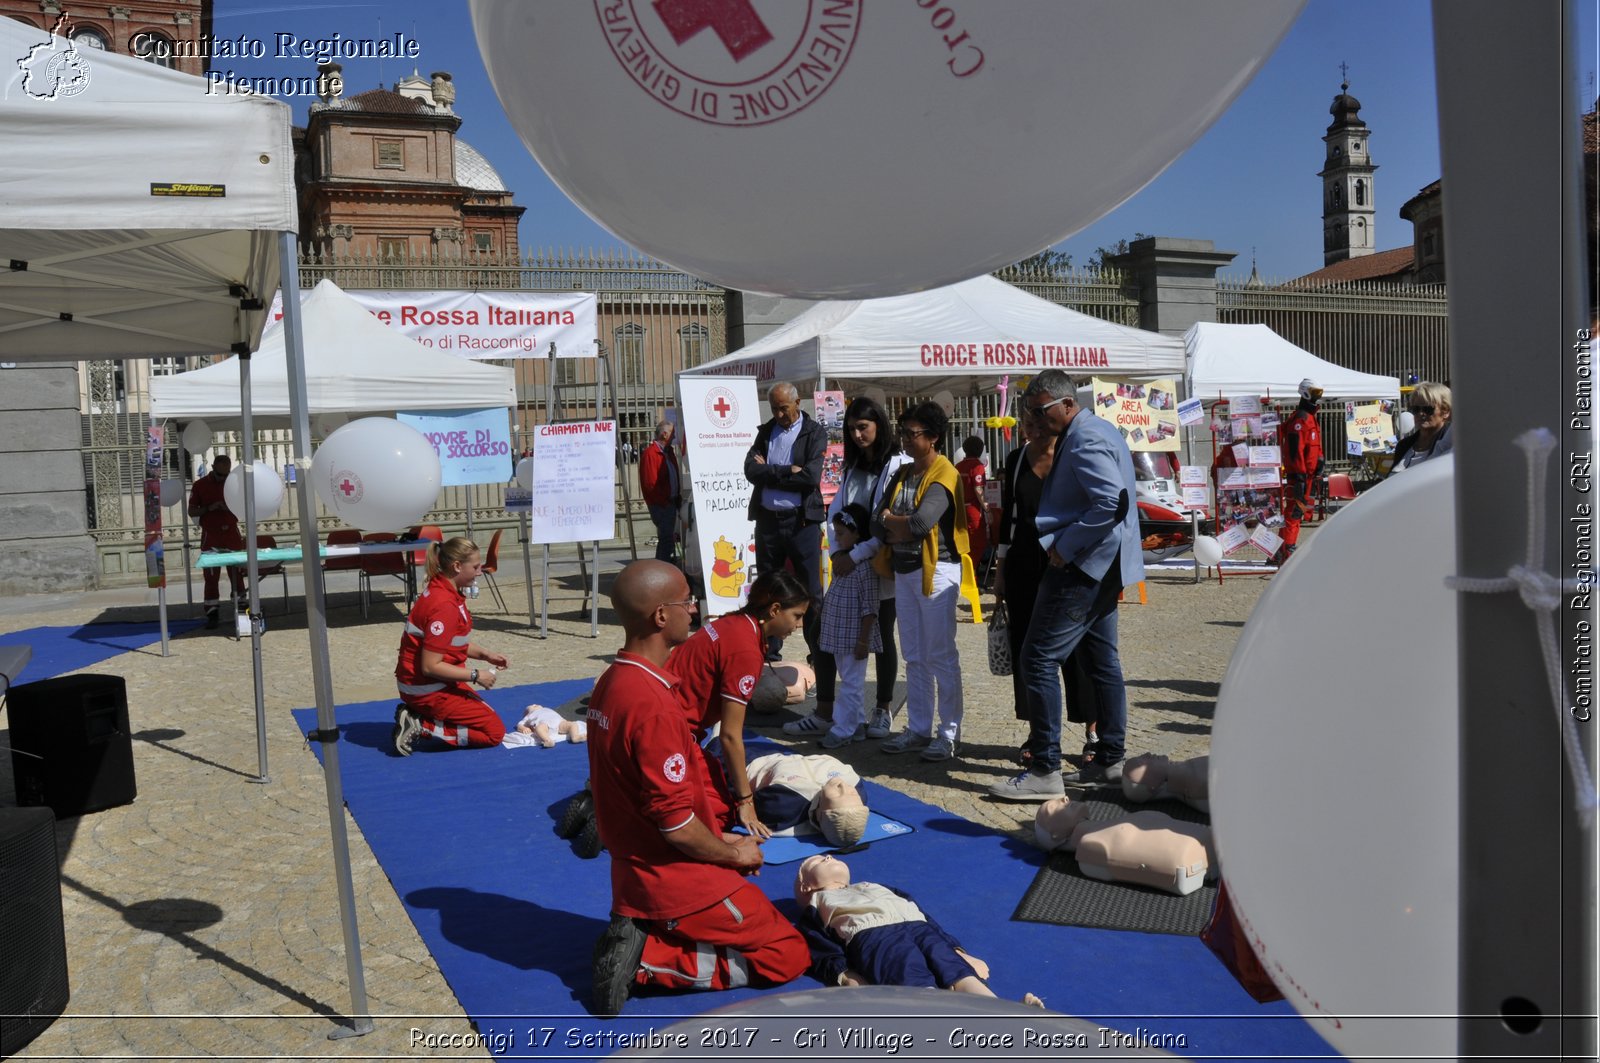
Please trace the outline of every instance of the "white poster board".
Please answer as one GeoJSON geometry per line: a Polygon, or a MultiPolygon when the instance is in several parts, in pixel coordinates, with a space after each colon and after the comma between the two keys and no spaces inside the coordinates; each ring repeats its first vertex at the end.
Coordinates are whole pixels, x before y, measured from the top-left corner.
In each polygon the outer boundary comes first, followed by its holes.
{"type": "MultiPolygon", "coordinates": [[[[580,292],[472,291],[462,290],[401,291],[348,289],[344,293],[392,328],[428,347],[470,359],[546,358],[553,343],[560,358],[597,358],[598,316],[596,294],[580,292]]],[[[281,317],[281,290],[272,302],[270,322],[281,317]]]]}
{"type": "Polygon", "coordinates": [[[530,543],[543,544],[610,540],[615,537],[615,478],[616,426],[612,420],[541,425],[535,431],[530,507],[530,543]]]}
{"type": "Polygon", "coordinates": [[[748,572],[754,561],[754,523],[746,517],[753,488],[743,474],[744,457],[753,444],[765,412],[754,377],[678,377],[688,469],[684,475],[693,503],[693,534],[705,579],[704,615],[715,617],[741,608],[748,595],[748,572]]]}

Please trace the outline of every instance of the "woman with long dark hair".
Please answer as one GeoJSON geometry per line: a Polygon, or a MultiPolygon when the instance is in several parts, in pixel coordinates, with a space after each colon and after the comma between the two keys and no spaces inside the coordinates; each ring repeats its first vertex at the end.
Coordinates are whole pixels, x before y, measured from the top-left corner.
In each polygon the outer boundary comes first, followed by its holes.
{"type": "Polygon", "coordinates": [[[671,653],[667,667],[680,681],[677,690],[698,742],[706,744],[719,724],[718,747],[721,757],[720,770],[708,754],[711,773],[738,822],[760,841],[771,835],[756,814],[747,773],[743,731],[747,705],[761,677],[768,638],[782,640],[800,627],[811,598],[806,584],[785,568],[762,572],[751,585],[746,603],[739,611],[711,620],[671,653]]]}
{"type": "MultiPolygon", "coordinates": [[[[887,415],[881,405],[871,398],[858,397],[845,409],[844,470],[841,485],[829,504],[828,527],[847,504],[861,504],[868,514],[877,512],[885,489],[899,468],[909,460],[899,449],[887,415]]],[[[896,621],[894,580],[880,576],[878,622],[884,650],[876,655],[876,705],[869,718],[865,737],[886,739],[892,728],[894,688],[899,667],[894,636],[896,621]]],[[[785,733],[821,738],[831,729],[838,667],[832,654],[819,649],[813,658],[817,681],[817,708],[811,715],[784,725],[785,733]]],[[[861,564],[870,564],[883,544],[866,529],[863,538],[852,550],[835,553],[831,558],[833,578],[843,578],[861,564]]]]}

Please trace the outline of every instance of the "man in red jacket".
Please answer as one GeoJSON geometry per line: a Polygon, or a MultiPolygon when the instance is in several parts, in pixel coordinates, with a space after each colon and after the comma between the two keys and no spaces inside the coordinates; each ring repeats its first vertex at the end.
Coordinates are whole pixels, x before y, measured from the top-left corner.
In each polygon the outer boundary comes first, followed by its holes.
{"type": "MultiPolygon", "coordinates": [[[[229,509],[224,498],[223,486],[231,471],[231,457],[219,454],[214,460],[210,472],[194,481],[189,503],[190,516],[198,522],[200,530],[200,547],[202,551],[236,551],[246,549],[236,515],[229,509]]],[[[204,604],[207,628],[216,628],[219,623],[219,587],[221,567],[204,568],[204,604]]],[[[227,566],[232,592],[236,600],[243,597],[245,588],[243,570],[236,566],[227,566]]]]}
{"type": "Polygon", "coordinates": [[[674,560],[677,519],[681,495],[681,477],[676,454],[672,444],[674,426],[671,421],[661,420],[655,427],[655,438],[645,448],[638,463],[642,493],[658,535],[655,559],[670,562],[674,560]]]}
{"type": "Polygon", "coordinates": [[[1292,415],[1280,428],[1281,453],[1286,475],[1286,506],[1282,545],[1272,560],[1281,566],[1296,549],[1302,519],[1311,513],[1314,502],[1315,485],[1321,480],[1324,462],[1317,411],[1323,389],[1310,378],[1304,378],[1299,385],[1300,401],[1292,415]]]}

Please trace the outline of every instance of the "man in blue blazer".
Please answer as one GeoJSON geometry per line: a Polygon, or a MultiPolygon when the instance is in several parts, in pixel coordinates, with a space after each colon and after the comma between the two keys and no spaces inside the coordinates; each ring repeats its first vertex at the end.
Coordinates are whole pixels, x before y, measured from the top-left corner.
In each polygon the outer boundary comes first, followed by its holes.
{"type": "Polygon", "coordinates": [[[1035,375],[1021,399],[1024,416],[1033,418],[1032,428],[1058,434],[1054,463],[1042,487],[1037,526],[1049,563],[1038,590],[1034,613],[1017,663],[1027,693],[1030,769],[989,789],[992,796],[1019,801],[1042,801],[1063,794],[1061,770],[1062,665],[1075,650],[1095,693],[1096,738],[1091,762],[1065,781],[1077,784],[1107,784],[1120,782],[1126,725],[1126,691],[1117,645],[1118,592],[1144,579],[1133,464],[1128,446],[1115,426],[1076,405],[1072,378],[1054,368],[1035,375]]]}

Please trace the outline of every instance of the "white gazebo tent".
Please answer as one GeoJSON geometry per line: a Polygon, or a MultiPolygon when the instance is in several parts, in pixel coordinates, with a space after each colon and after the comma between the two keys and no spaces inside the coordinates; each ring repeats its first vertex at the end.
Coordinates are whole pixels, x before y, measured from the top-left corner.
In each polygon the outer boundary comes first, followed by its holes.
{"type": "MultiPolygon", "coordinates": [[[[465,409],[516,405],[514,370],[438,352],[384,324],[330,280],[323,280],[300,300],[307,413],[383,414],[415,409],[465,409]]],[[[204,368],[151,381],[152,417],[182,421],[201,418],[214,426],[238,420],[241,414],[237,367],[231,359],[204,368]]],[[[287,423],[292,409],[286,333],[282,321],[267,326],[257,351],[251,356],[251,411],[257,428],[287,423]]]]}
{"type": "Polygon", "coordinates": [[[688,375],[754,376],[760,384],[780,380],[817,382],[848,389],[869,381],[894,394],[926,394],[942,388],[966,390],[1005,375],[1030,375],[1046,368],[1060,368],[1077,375],[1102,375],[1150,379],[1184,373],[1183,340],[1105,321],[1056,305],[987,274],[945,287],[900,296],[818,303],[775,331],[737,351],[689,371],[688,375]]]}
{"type": "MultiPolygon", "coordinates": [[[[0,159],[0,260],[10,264],[0,275],[0,349],[9,363],[250,352],[260,340],[273,290],[298,288],[295,237],[297,219],[289,107],[266,97],[210,91],[202,80],[129,57],[76,50],[71,42],[14,20],[0,17],[0,52],[18,59],[0,91],[0,127],[5,130],[7,151],[0,159]]],[[[350,1033],[371,1030],[360,958],[339,767],[319,569],[308,573],[311,656],[352,1007],[350,1033]]],[[[309,429],[301,364],[298,303],[290,301],[286,318],[296,460],[306,460],[309,429]]],[[[248,423],[248,358],[240,357],[242,408],[248,423]]],[[[302,544],[315,552],[315,528],[302,523],[302,544]]],[[[301,511],[309,509],[310,487],[301,476],[301,511]]],[[[253,524],[253,491],[247,491],[246,521],[253,524]]],[[[264,720],[257,714],[258,743],[264,752],[264,720]]],[[[259,637],[252,638],[259,676],[259,637]]]]}
{"type": "Polygon", "coordinates": [[[1399,399],[1399,383],[1394,377],[1358,372],[1324,360],[1283,338],[1264,324],[1225,324],[1202,322],[1191,326],[1182,339],[1188,356],[1188,395],[1210,401],[1227,396],[1247,393],[1288,398],[1296,394],[1300,381],[1309,377],[1322,387],[1325,399],[1399,399]]]}

